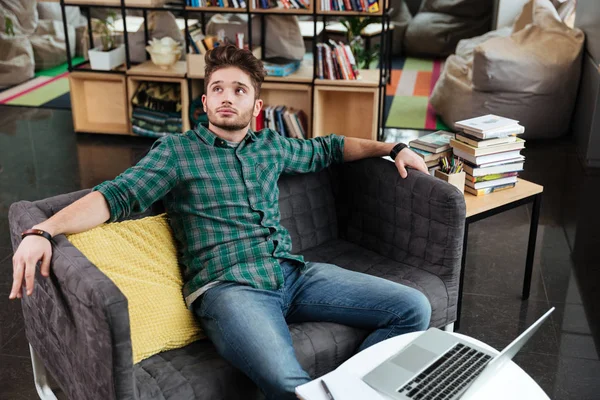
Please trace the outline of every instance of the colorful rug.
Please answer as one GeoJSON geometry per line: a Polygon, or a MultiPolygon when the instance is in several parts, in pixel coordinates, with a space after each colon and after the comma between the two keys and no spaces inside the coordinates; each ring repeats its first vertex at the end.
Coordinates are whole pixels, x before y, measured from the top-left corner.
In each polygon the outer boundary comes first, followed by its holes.
{"type": "Polygon", "coordinates": [[[429,102],[429,97],[440,75],[444,60],[431,60],[408,57],[393,60],[392,66],[391,79],[387,87],[386,108],[385,112],[386,118],[386,128],[402,128],[432,130],[449,129],[435,113],[429,102]]]}
{"type": "MultiPolygon", "coordinates": [[[[52,108],[71,109],[69,90],[68,72],[67,63],[47,70],[36,72],[35,77],[28,81],[0,92],[0,104],[48,108],[52,108]]],[[[74,58],[73,64],[82,62],[84,58],[74,58]]]]}

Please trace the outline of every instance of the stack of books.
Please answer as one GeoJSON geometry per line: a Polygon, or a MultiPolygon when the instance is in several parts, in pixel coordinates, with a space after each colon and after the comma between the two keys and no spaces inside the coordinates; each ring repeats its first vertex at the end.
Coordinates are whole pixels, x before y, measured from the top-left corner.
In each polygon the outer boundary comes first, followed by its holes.
{"type": "Polygon", "coordinates": [[[308,9],[310,5],[308,0],[252,0],[252,5],[254,9],[308,9]]]}
{"type": "Polygon", "coordinates": [[[351,11],[366,12],[375,13],[379,11],[379,5],[378,0],[321,0],[321,11],[351,11]]]}
{"type": "Polygon", "coordinates": [[[190,52],[197,54],[206,54],[207,51],[213,49],[214,45],[217,41],[217,36],[205,36],[202,32],[202,28],[198,25],[195,26],[191,27],[190,26],[188,34],[190,46],[190,52]]]}
{"type": "Polygon", "coordinates": [[[506,189],[514,188],[518,178],[518,172],[523,170],[525,157],[519,153],[524,148],[525,140],[516,136],[524,132],[524,127],[518,124],[518,121],[490,114],[483,116],[457,122],[456,126],[463,131],[456,134],[456,138],[449,142],[455,155],[464,161],[464,169],[466,173],[465,190],[470,193],[479,196],[506,189]]]}
{"type": "Polygon", "coordinates": [[[320,79],[345,80],[357,80],[361,78],[354,56],[349,45],[329,40],[330,44],[321,43],[317,44],[317,77],[320,79]]]}
{"type": "Polygon", "coordinates": [[[307,138],[307,115],[301,110],[297,110],[280,105],[281,106],[264,106],[260,113],[252,122],[251,128],[255,131],[259,131],[266,128],[274,130],[284,137],[303,139],[307,138]]]}
{"type": "Polygon", "coordinates": [[[433,175],[435,170],[440,168],[439,162],[442,158],[451,156],[452,152],[450,145],[450,141],[454,138],[455,134],[444,131],[437,131],[437,132],[425,135],[409,142],[410,149],[423,158],[428,168],[431,175],[433,175]]]}

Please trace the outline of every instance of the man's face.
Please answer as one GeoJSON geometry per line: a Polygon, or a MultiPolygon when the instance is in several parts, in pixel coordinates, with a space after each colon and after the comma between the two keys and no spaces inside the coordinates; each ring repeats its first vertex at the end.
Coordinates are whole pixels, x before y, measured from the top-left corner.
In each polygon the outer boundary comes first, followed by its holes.
{"type": "Polygon", "coordinates": [[[237,131],[248,127],[252,118],[257,116],[262,106],[262,100],[255,100],[255,91],[251,82],[250,76],[238,68],[234,67],[227,67],[215,71],[211,76],[210,81],[207,87],[207,92],[202,97],[204,110],[207,114],[209,122],[213,125],[224,130],[231,131],[237,131]]]}

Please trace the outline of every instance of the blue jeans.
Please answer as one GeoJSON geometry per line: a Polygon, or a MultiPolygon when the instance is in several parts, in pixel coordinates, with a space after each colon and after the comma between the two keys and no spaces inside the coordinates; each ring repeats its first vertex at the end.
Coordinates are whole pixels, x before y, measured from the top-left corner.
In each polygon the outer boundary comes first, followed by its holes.
{"type": "Polygon", "coordinates": [[[212,341],[220,355],[254,381],[268,399],[296,399],[294,388],[312,380],[296,359],[291,337],[287,323],[326,321],[373,331],[360,346],[359,351],[388,338],[410,332],[428,329],[432,309],[426,297],[418,290],[384,279],[344,269],[334,265],[321,263],[308,263],[303,271],[291,262],[285,261],[281,263],[284,275],[284,284],[277,290],[263,290],[231,282],[224,283],[210,289],[194,302],[193,307],[208,338],[212,341]]]}

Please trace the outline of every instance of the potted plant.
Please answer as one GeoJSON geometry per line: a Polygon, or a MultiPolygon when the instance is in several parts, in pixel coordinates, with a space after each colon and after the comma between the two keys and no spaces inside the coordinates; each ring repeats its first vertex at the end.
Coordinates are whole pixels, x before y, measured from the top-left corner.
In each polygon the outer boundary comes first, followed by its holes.
{"type": "Polygon", "coordinates": [[[354,17],[345,17],[340,21],[345,27],[347,31],[346,35],[349,45],[356,60],[358,69],[369,69],[373,63],[379,60],[379,45],[375,45],[368,52],[365,48],[364,40],[361,35],[362,30],[370,24],[373,23],[377,23],[379,20],[373,17],[354,17]]]}
{"type": "Polygon", "coordinates": [[[100,35],[101,42],[101,46],[88,50],[89,61],[92,69],[101,70],[110,70],[125,63],[125,48],[123,44],[116,46],[113,33],[116,14],[112,11],[106,18],[98,21],[94,30],[94,32],[100,35]]]}

